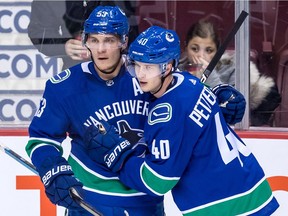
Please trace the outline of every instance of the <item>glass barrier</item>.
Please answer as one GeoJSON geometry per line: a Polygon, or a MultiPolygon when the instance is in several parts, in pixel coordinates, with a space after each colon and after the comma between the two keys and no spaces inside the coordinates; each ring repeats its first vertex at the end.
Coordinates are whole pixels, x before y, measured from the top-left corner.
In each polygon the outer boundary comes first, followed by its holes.
{"type": "MultiPolygon", "coordinates": [[[[13,127],[28,127],[38,106],[47,79],[67,68],[80,62],[89,60],[85,52],[73,50],[72,46],[81,46],[81,34],[84,21],[98,4],[108,4],[107,1],[27,1],[21,0],[15,1],[1,0],[0,6],[0,128],[13,127]]],[[[222,80],[238,87],[238,83],[243,86],[244,81],[249,87],[249,92],[246,99],[250,107],[245,114],[249,119],[245,126],[240,124],[240,128],[287,128],[288,124],[287,114],[288,108],[287,91],[288,73],[287,18],[286,13],[288,5],[288,1],[267,1],[258,0],[249,2],[249,27],[250,35],[248,39],[241,35],[243,40],[250,48],[250,55],[247,67],[250,68],[249,78],[240,80],[239,75],[234,78],[236,57],[243,50],[235,48],[235,40],[232,40],[222,58],[221,63],[216,66],[219,70],[215,72],[223,76],[222,80]]],[[[241,10],[234,1],[109,1],[120,6],[128,16],[131,27],[129,32],[130,42],[142,31],[152,25],[156,25],[175,30],[180,36],[183,59],[188,58],[185,54],[188,43],[186,35],[190,27],[199,20],[205,20],[213,24],[221,42],[225,38],[232,27],[235,19],[235,4],[237,11],[241,10]]]]}

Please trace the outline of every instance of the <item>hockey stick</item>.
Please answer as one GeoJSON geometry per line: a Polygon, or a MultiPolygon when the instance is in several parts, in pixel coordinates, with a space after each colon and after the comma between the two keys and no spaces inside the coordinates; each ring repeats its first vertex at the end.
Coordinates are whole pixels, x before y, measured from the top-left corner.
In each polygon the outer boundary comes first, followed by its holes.
{"type": "Polygon", "coordinates": [[[205,82],[212,72],[223,54],[232,38],[234,37],[244,21],[248,15],[248,13],[247,12],[243,10],[237,19],[229,33],[222,44],[220,46],[214,56],[210,62],[202,75],[201,79],[200,79],[202,83],[206,83],[205,82]]]}
{"type": "MultiPolygon", "coordinates": [[[[38,173],[35,166],[25,159],[18,154],[14,151],[7,147],[0,144],[0,150],[1,150],[8,155],[17,161],[30,170],[37,175],[38,175],[38,173]]],[[[97,211],[91,206],[83,200],[83,199],[76,190],[76,189],[72,187],[69,190],[70,195],[74,201],[80,205],[83,208],[90,213],[95,216],[104,216],[99,212],[97,211]]]]}
{"type": "Polygon", "coordinates": [[[31,171],[37,175],[38,175],[38,172],[36,171],[36,167],[28,161],[9,148],[1,145],[0,143],[0,150],[1,150],[8,155],[23,165],[31,171]]]}

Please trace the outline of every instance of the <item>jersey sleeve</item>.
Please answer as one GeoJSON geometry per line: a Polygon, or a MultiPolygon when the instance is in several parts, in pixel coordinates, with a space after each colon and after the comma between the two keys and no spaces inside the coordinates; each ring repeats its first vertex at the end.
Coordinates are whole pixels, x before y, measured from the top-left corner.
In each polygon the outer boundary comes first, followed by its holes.
{"type": "MultiPolygon", "coordinates": [[[[149,126],[144,129],[145,138],[146,138],[149,149],[148,153],[144,159],[135,157],[130,159],[125,165],[120,174],[120,178],[124,183],[133,188],[147,193],[151,195],[155,195],[159,196],[163,195],[172,189],[181,180],[180,178],[185,171],[193,156],[194,147],[200,138],[208,122],[201,127],[189,117],[196,102],[182,102],[176,101],[169,103],[162,103],[149,113],[148,122],[149,126]],[[154,116],[161,116],[160,111],[164,115],[165,112],[167,115],[161,119],[152,119],[153,113],[154,111],[154,116]],[[183,138],[188,135],[194,138],[188,140],[183,138]],[[187,110],[187,106],[192,107],[187,110]]],[[[180,97],[179,100],[184,99],[180,97]]]]}
{"type": "MultiPolygon", "coordinates": [[[[39,148],[46,149],[38,152],[42,152],[42,156],[39,157],[39,160],[45,156],[51,154],[57,154],[61,155],[63,152],[61,145],[62,141],[67,137],[66,133],[69,126],[67,122],[68,122],[68,118],[61,102],[61,92],[54,92],[53,84],[50,79],[46,84],[45,90],[38,109],[29,127],[29,140],[26,146],[26,151],[29,156],[32,159],[32,154],[39,148]]],[[[33,163],[36,161],[32,160],[33,163]]]]}

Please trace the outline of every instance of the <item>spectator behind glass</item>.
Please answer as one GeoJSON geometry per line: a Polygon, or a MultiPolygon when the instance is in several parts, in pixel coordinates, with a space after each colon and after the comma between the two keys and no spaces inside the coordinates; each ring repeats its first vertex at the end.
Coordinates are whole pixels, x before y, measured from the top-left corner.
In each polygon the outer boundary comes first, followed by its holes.
{"type": "Polygon", "coordinates": [[[136,3],[133,1],[122,2],[112,1],[51,1],[33,0],[31,7],[31,16],[28,28],[28,34],[32,42],[38,51],[49,57],[60,57],[63,61],[63,70],[84,61],[91,60],[86,48],[82,46],[81,35],[84,21],[88,18],[93,9],[99,5],[119,5],[126,13],[130,21],[134,24],[131,28],[129,34],[131,38],[131,42],[138,34],[138,27],[133,20],[136,18],[133,15],[135,11],[134,9],[136,3]]]}
{"type": "MultiPolygon", "coordinates": [[[[180,62],[179,70],[186,70],[200,78],[205,69],[215,54],[220,44],[220,41],[217,33],[212,23],[208,21],[201,20],[191,26],[186,35],[186,47],[180,62]]],[[[279,105],[281,101],[281,97],[273,78],[267,76],[260,73],[255,64],[250,60],[250,126],[272,126],[272,116],[273,112],[279,105]]],[[[220,83],[226,83],[235,86],[235,69],[234,52],[225,52],[221,59],[207,80],[206,83],[212,87],[220,83]]]]}
{"type": "MultiPolygon", "coordinates": [[[[220,42],[218,35],[215,31],[211,23],[205,22],[200,21],[199,23],[193,25],[189,30],[186,36],[185,47],[185,52],[180,60],[179,69],[183,71],[188,71],[192,74],[199,78],[200,78],[205,69],[215,54],[219,46],[220,42]]],[[[219,74],[213,72],[208,78],[206,82],[212,88],[217,85],[222,83],[219,74]]]]}

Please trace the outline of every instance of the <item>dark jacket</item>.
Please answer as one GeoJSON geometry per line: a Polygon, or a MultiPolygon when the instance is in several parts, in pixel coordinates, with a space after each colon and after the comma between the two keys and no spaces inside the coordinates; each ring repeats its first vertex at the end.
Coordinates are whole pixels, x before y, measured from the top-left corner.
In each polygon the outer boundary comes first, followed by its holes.
{"type": "MultiPolygon", "coordinates": [[[[121,2],[113,1],[87,1],[87,6],[82,5],[84,1],[50,1],[34,0],[31,5],[31,13],[30,22],[28,28],[28,36],[38,51],[49,57],[55,57],[62,58],[63,62],[63,70],[81,62],[73,60],[65,53],[65,43],[72,38],[79,38],[80,34],[82,31],[84,22],[89,16],[93,9],[99,5],[114,5],[117,3],[124,11],[129,19],[134,18],[135,8],[135,1],[129,1],[121,2]]],[[[129,41],[133,41],[138,34],[138,25],[133,25],[130,29],[129,41]]]]}

